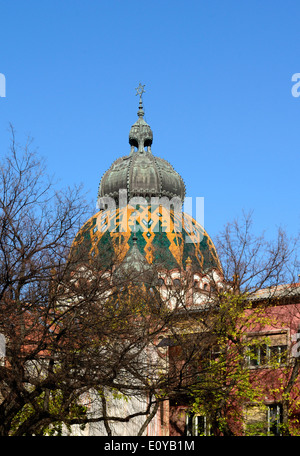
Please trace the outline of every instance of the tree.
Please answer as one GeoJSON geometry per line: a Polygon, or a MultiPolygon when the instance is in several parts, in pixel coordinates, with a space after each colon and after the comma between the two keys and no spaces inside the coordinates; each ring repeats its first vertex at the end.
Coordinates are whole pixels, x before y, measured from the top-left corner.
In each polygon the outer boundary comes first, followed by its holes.
{"type": "MultiPolygon", "coordinates": [[[[205,415],[210,425],[210,432],[216,435],[237,435],[243,432],[245,406],[251,402],[261,407],[265,393],[278,390],[278,367],[282,370],[282,365],[269,361],[268,369],[258,371],[249,369],[249,363],[255,364],[257,351],[263,352],[269,343],[268,336],[249,337],[249,334],[255,334],[265,328],[278,328],[278,319],[274,308],[280,296],[281,303],[289,300],[292,296],[294,287],[283,284],[294,282],[297,264],[295,258],[297,242],[288,239],[283,230],[279,230],[276,240],[272,242],[268,241],[262,236],[254,236],[252,229],[252,216],[245,216],[242,222],[235,221],[227,225],[216,241],[216,248],[223,267],[223,287],[215,279],[214,273],[210,273],[210,283],[205,306],[198,312],[187,311],[185,317],[185,328],[191,329],[176,334],[173,339],[174,344],[173,357],[171,348],[171,365],[182,379],[182,387],[177,392],[177,396],[185,392],[191,414],[205,415]]],[[[286,398],[295,385],[299,371],[298,358],[289,358],[288,371],[282,396],[286,398]]],[[[285,399],[284,422],[288,421],[286,415],[288,406],[285,399]]],[[[295,313],[291,320],[295,321],[295,313]]]]}
{"type": "MultiPolygon", "coordinates": [[[[254,347],[263,347],[267,340],[244,337],[254,328],[272,324],[273,313],[268,314],[269,305],[283,292],[282,298],[289,298],[290,288],[281,288],[291,270],[293,247],[281,229],[274,243],[251,234],[251,218],[246,217],[243,225],[236,222],[227,226],[215,244],[223,266],[222,277],[214,271],[206,271],[207,290],[201,290],[202,303],[197,310],[192,304],[195,288],[192,271],[187,268],[180,271],[180,285],[173,286],[171,275],[163,266],[146,266],[144,270],[123,266],[116,255],[103,251],[94,259],[82,243],[79,247],[73,242],[83,222],[91,212],[79,187],[59,191],[47,175],[45,167],[28,143],[21,154],[13,128],[10,153],[1,161],[0,173],[0,331],[6,337],[6,357],[0,368],[0,435],[39,435],[60,433],[74,425],[102,423],[108,436],[115,433],[115,423],[126,423],[138,418],[136,433],[142,434],[164,400],[175,400],[179,396],[187,396],[192,412],[204,412],[208,416],[215,434],[235,434],[243,419],[242,410],[246,400],[261,402],[261,383],[255,383],[247,364],[254,347]],[[157,278],[165,276],[163,288],[157,278]],[[262,300],[260,291],[263,287],[265,291],[262,300]],[[131,406],[135,400],[139,407],[131,406]]],[[[299,371],[298,360],[294,360],[283,384],[286,412],[286,423],[299,371]]]]}
{"type": "MultiPolygon", "coordinates": [[[[267,241],[264,235],[254,236],[252,228],[252,215],[246,215],[241,223],[236,220],[231,224],[227,225],[217,241],[217,247],[223,263],[227,282],[233,276],[233,291],[240,297],[244,296],[244,301],[251,303],[251,309],[255,308],[255,313],[260,321],[253,322],[252,327],[261,328],[268,327],[280,328],[276,306],[279,302],[282,305],[288,304],[284,313],[280,317],[282,326],[288,326],[292,333],[299,322],[299,293],[297,296],[297,275],[299,264],[298,258],[299,238],[289,239],[285,231],[279,227],[275,241],[267,241]]],[[[255,376],[259,378],[261,394],[270,394],[273,390],[279,393],[278,377],[281,377],[281,394],[277,394],[276,401],[280,400],[283,404],[282,433],[288,433],[288,417],[292,407],[290,402],[291,396],[295,405],[300,398],[296,387],[296,382],[299,377],[299,358],[291,356],[292,344],[290,350],[286,355],[284,366],[278,364],[277,360],[269,360],[269,368],[255,376]]],[[[255,343],[265,346],[268,342],[264,337],[255,343]]],[[[256,382],[251,381],[252,388],[256,382]]],[[[254,316],[253,310],[249,315],[254,316]]]]}
{"type": "Polygon", "coordinates": [[[16,142],[13,127],[10,151],[2,161],[0,168],[0,331],[6,337],[6,357],[0,368],[0,435],[39,435],[62,432],[62,426],[81,425],[103,421],[108,432],[111,422],[126,422],[135,417],[148,415],[156,401],[156,391],[163,377],[157,362],[146,356],[144,352],[155,346],[155,337],[164,330],[170,317],[166,304],[155,291],[150,278],[148,284],[136,285],[129,272],[120,278],[114,274],[115,257],[104,269],[100,259],[93,261],[72,247],[72,243],[80,227],[90,211],[80,188],[58,190],[46,173],[45,167],[37,155],[31,151],[29,141],[22,152],[16,142]],[[120,400],[130,396],[142,402],[142,408],[123,414],[109,415],[107,404],[109,400],[120,400]],[[97,407],[90,406],[94,400],[97,407]]]}

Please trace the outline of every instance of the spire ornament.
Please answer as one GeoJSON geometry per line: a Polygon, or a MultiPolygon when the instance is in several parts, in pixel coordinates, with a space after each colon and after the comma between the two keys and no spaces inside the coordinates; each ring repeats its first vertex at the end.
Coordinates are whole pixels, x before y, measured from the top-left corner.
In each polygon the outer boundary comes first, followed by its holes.
{"type": "Polygon", "coordinates": [[[140,102],[142,102],[142,94],[145,93],[145,88],[144,90],[145,85],[142,85],[140,82],[139,85],[135,90],[138,92],[135,94],[140,96],[140,102]]]}
{"type": "Polygon", "coordinates": [[[145,93],[145,88],[144,90],[145,85],[142,85],[140,82],[139,85],[135,90],[136,90],[136,95],[138,95],[140,96],[139,105],[139,109],[138,113],[137,113],[139,117],[143,117],[144,116],[143,105],[142,98],[142,94],[145,93]]]}
{"type": "Polygon", "coordinates": [[[146,151],[151,153],[151,146],[153,138],[153,134],[150,127],[143,118],[144,114],[142,96],[145,91],[144,86],[140,82],[139,85],[136,89],[136,95],[139,95],[140,99],[139,100],[138,120],[134,123],[130,131],[129,136],[129,142],[131,146],[131,153],[132,155],[135,151],[143,155],[146,151]]]}

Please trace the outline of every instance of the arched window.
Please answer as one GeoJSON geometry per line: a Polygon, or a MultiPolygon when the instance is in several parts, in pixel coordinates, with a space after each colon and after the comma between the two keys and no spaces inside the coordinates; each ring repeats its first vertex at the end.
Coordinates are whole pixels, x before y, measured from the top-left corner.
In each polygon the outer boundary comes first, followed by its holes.
{"type": "Polygon", "coordinates": [[[165,284],[163,279],[161,278],[159,278],[157,282],[158,286],[161,287],[165,284]]]}
{"type": "Polygon", "coordinates": [[[176,279],[178,278],[174,279],[173,280],[173,285],[177,288],[179,288],[181,286],[181,282],[180,279],[176,279]]]}

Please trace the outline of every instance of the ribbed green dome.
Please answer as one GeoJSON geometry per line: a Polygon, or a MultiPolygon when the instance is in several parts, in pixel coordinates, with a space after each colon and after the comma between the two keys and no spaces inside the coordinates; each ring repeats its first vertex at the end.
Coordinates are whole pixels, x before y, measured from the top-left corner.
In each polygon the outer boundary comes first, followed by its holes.
{"type": "Polygon", "coordinates": [[[155,156],[150,152],[138,153],[136,152],[131,155],[119,158],[114,162],[102,178],[99,188],[98,198],[105,197],[110,197],[118,202],[119,192],[120,189],[125,189],[129,199],[136,196],[141,196],[150,201],[150,197],[165,197],[169,198],[178,197],[183,202],[185,194],[185,186],[181,177],[167,161],[155,156]]]}
{"type": "Polygon", "coordinates": [[[127,191],[127,195],[130,200],[133,197],[140,196],[150,201],[150,197],[166,197],[170,199],[177,197],[183,202],[185,195],[185,185],[181,176],[177,173],[169,162],[152,154],[151,149],[153,138],[153,134],[151,128],[145,121],[143,117],[144,114],[141,99],[138,114],[138,119],[132,126],[129,135],[129,143],[131,146],[130,154],[119,158],[113,162],[110,168],[106,171],[101,180],[98,193],[98,201],[104,197],[112,197],[117,203],[119,196],[119,190],[123,189],[127,191]]]}

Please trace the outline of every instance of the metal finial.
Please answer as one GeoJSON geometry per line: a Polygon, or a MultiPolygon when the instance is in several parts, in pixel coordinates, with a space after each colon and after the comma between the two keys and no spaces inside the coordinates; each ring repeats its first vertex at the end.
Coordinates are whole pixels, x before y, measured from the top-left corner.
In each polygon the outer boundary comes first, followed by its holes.
{"type": "Polygon", "coordinates": [[[145,85],[142,85],[140,82],[139,85],[136,89],[136,91],[137,93],[135,94],[140,96],[140,102],[142,102],[142,94],[145,93],[145,88],[144,90],[145,85]]]}
{"type": "Polygon", "coordinates": [[[145,147],[147,147],[147,152],[151,152],[151,146],[153,138],[153,134],[150,127],[144,119],[144,113],[142,99],[142,94],[145,92],[144,87],[146,86],[139,83],[139,85],[136,89],[136,95],[140,96],[138,112],[137,111],[138,118],[136,122],[132,126],[129,135],[129,142],[131,146],[131,150],[130,154],[132,154],[137,147],[137,152],[141,153],[145,153],[145,147]]]}
{"type": "Polygon", "coordinates": [[[140,82],[139,85],[136,89],[136,95],[139,95],[140,97],[139,104],[139,108],[138,113],[137,113],[140,118],[143,118],[144,114],[143,107],[142,98],[142,94],[145,93],[144,87],[146,86],[144,84],[143,86],[140,82]]]}

